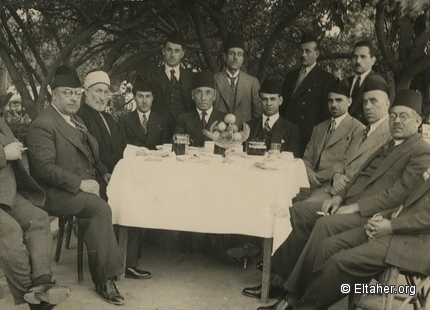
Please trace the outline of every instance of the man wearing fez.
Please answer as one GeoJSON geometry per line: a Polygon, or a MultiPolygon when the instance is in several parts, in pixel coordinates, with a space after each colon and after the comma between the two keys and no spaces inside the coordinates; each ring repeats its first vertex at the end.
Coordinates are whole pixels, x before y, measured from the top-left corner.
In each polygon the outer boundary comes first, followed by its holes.
{"type": "Polygon", "coordinates": [[[215,121],[223,121],[225,113],[220,111],[213,107],[213,103],[216,97],[215,85],[214,80],[214,75],[209,71],[194,73],[194,80],[193,84],[192,97],[196,106],[196,108],[187,113],[181,114],[178,122],[176,126],[175,133],[182,134],[190,134],[190,146],[204,147],[204,141],[208,141],[212,140],[203,134],[203,129],[209,130],[211,124],[215,121]]]}
{"type": "Polygon", "coordinates": [[[348,150],[355,134],[366,127],[348,114],[348,108],[352,102],[349,96],[349,88],[345,81],[336,81],[330,86],[328,96],[328,108],[331,114],[331,118],[315,126],[312,132],[311,139],[308,144],[305,152],[303,158],[305,164],[310,185],[312,189],[329,186],[328,182],[333,174],[333,169],[343,157],[348,150]]]}
{"type": "Polygon", "coordinates": [[[108,170],[99,159],[98,143],[94,137],[90,134],[80,118],[75,116],[80,106],[81,96],[81,84],[75,69],[63,64],[56,70],[52,86],[52,100],[50,105],[40,112],[27,131],[27,137],[29,156],[35,179],[46,192],[47,200],[43,208],[50,214],[58,216],[69,215],[75,215],[83,232],[83,240],[87,247],[89,267],[92,279],[101,298],[107,302],[119,305],[124,304],[124,299],[118,291],[113,278],[124,272],[120,251],[117,244],[112,225],[112,215],[110,207],[100,196],[100,183],[108,182],[110,174],[108,170]]]}
{"type": "Polygon", "coordinates": [[[262,116],[247,122],[251,130],[249,138],[251,140],[256,140],[265,141],[268,151],[271,147],[271,143],[281,143],[281,151],[286,152],[292,152],[295,157],[299,157],[301,152],[300,149],[300,138],[298,126],[283,119],[279,114],[279,108],[283,103],[283,99],[279,85],[275,82],[266,79],[263,83],[259,91],[260,102],[262,107],[263,112],[262,116]]]}
{"type": "MultiPolygon", "coordinates": [[[[383,147],[373,155],[363,166],[343,192],[324,203],[322,208],[325,213],[331,207],[331,215],[317,220],[307,243],[295,267],[287,281],[283,285],[290,293],[270,308],[261,309],[279,309],[296,304],[297,309],[325,309],[342,298],[341,292],[324,295],[330,289],[343,283],[352,284],[369,282],[372,277],[384,269],[388,264],[414,270],[427,267],[418,264],[424,262],[423,255],[417,248],[421,248],[423,235],[419,239],[407,235],[415,233],[427,225],[422,222],[427,220],[424,215],[427,211],[422,209],[424,201],[418,202],[429,186],[424,183],[426,179],[426,168],[430,160],[428,144],[419,137],[417,130],[421,122],[421,95],[411,90],[404,90],[397,93],[389,115],[390,131],[394,141],[383,147]],[[413,253],[417,259],[406,264],[401,261],[409,261],[400,253],[413,253]],[[354,196],[360,196],[354,204],[354,196]],[[415,222],[418,217],[421,223],[415,222]]],[[[308,207],[307,212],[313,212],[308,207]]]]}
{"type": "Polygon", "coordinates": [[[148,80],[144,81],[138,75],[132,89],[137,108],[137,109],[132,112],[122,116],[119,119],[119,125],[124,130],[128,143],[140,147],[145,147],[151,150],[155,150],[157,145],[161,145],[170,141],[172,137],[171,136],[167,119],[158,115],[152,108],[153,106],[153,102],[157,99],[154,95],[156,86],[148,80]]]}
{"type": "Polygon", "coordinates": [[[360,41],[354,44],[352,55],[351,63],[354,75],[348,78],[348,80],[350,87],[350,96],[352,99],[352,103],[349,109],[349,114],[368,126],[368,122],[364,114],[363,104],[364,82],[366,78],[376,74],[378,74],[384,78],[388,86],[389,92],[389,99],[393,101],[395,92],[394,81],[390,75],[373,72],[372,67],[376,61],[376,54],[375,49],[369,41],[360,41]]]}
{"type": "MultiPolygon", "coordinates": [[[[98,141],[100,156],[100,160],[106,167],[109,173],[113,172],[114,167],[121,158],[125,147],[127,143],[124,132],[109,113],[104,112],[108,101],[110,81],[109,77],[106,72],[100,71],[92,71],[87,74],[84,83],[85,93],[84,102],[81,106],[76,114],[82,119],[89,132],[98,141]]],[[[129,278],[140,279],[144,279],[152,276],[149,272],[137,269],[138,263],[138,252],[140,244],[140,234],[139,229],[129,229],[129,234],[127,252],[127,258],[125,276],[129,278]]],[[[105,183],[101,182],[100,196],[107,201],[105,190],[105,183]]]]}
{"type": "Polygon", "coordinates": [[[302,157],[310,138],[314,126],[330,118],[330,114],[327,108],[327,102],[328,88],[335,80],[334,76],[330,73],[322,69],[316,62],[319,54],[317,38],[311,34],[306,33],[301,36],[298,52],[301,67],[287,73],[282,89],[282,94],[285,102],[280,108],[280,115],[289,121],[299,126],[301,142],[301,152],[300,157],[302,157]]]}
{"type": "Polygon", "coordinates": [[[217,94],[214,104],[214,107],[225,113],[230,113],[236,115],[236,125],[240,127],[245,122],[257,117],[261,116],[261,107],[258,98],[259,83],[257,79],[240,70],[244,61],[245,45],[243,38],[239,35],[229,34],[224,45],[225,49],[224,59],[226,68],[215,75],[215,83],[217,94]]]}
{"type": "Polygon", "coordinates": [[[192,72],[191,70],[180,67],[180,62],[185,53],[185,41],[183,35],[176,31],[168,35],[164,42],[162,50],[164,61],[164,65],[157,68],[149,73],[150,80],[154,86],[152,92],[154,97],[153,108],[154,112],[168,120],[169,128],[169,135],[171,139],[174,130],[175,124],[178,119],[179,115],[185,112],[189,112],[193,107],[193,102],[191,97],[192,83],[192,72]]]}
{"type": "Polygon", "coordinates": [[[52,237],[50,227],[48,214],[35,206],[43,206],[45,202],[45,193],[27,173],[21,160],[22,154],[25,150],[22,144],[16,140],[4,120],[0,118],[0,248],[0,267],[4,271],[9,288],[16,304],[29,303],[30,309],[39,310],[48,310],[64,300],[70,295],[70,289],[66,287],[61,287],[53,280],[50,266],[52,237]]]}
{"type": "MultiPolygon", "coordinates": [[[[290,211],[293,230],[289,236],[273,256],[273,266],[272,271],[280,278],[288,280],[283,283],[279,281],[283,288],[299,298],[303,296],[313,272],[321,266],[322,261],[317,251],[324,250],[325,258],[342,249],[346,249],[360,245],[364,239],[357,237],[357,229],[362,227],[375,213],[391,212],[405,202],[424,181],[422,174],[430,165],[430,145],[419,136],[418,129],[422,120],[419,114],[421,110],[422,97],[417,93],[411,90],[402,90],[396,94],[389,116],[390,132],[393,140],[381,147],[369,157],[345,188],[339,193],[323,203],[305,201],[294,204],[290,211]],[[316,211],[321,211],[325,216],[318,215],[316,211]]],[[[261,309],[282,309],[291,302],[291,294],[275,304],[261,309]]],[[[359,263],[360,256],[356,256],[359,263]]]]}

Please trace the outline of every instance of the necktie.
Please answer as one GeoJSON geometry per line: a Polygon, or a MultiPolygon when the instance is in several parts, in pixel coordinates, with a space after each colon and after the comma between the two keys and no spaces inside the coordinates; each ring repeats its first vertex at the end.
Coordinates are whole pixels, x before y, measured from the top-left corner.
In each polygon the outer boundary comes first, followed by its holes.
{"type": "Polygon", "coordinates": [[[238,76],[232,77],[233,76],[229,76],[230,82],[230,87],[232,91],[234,90],[235,86],[235,82],[238,76]]]}
{"type": "Polygon", "coordinates": [[[268,117],[265,122],[264,125],[264,129],[266,133],[266,134],[270,133],[271,129],[269,123],[270,118],[268,117]]]}
{"type": "Polygon", "coordinates": [[[297,80],[295,88],[293,93],[295,93],[298,88],[301,84],[307,75],[307,72],[305,68],[301,68],[303,69],[301,70],[297,80]]]}
{"type": "Polygon", "coordinates": [[[336,121],[333,119],[331,122],[331,124],[329,129],[329,133],[330,135],[335,131],[336,127],[336,121]]]}
{"type": "Polygon", "coordinates": [[[171,76],[170,80],[173,86],[174,85],[178,82],[176,81],[178,81],[175,75],[175,70],[171,69],[173,70],[170,70],[171,76]]]}
{"type": "Polygon", "coordinates": [[[351,93],[351,98],[354,99],[358,92],[360,87],[361,76],[358,76],[355,83],[351,93]]]}
{"type": "Polygon", "coordinates": [[[206,116],[207,115],[206,111],[204,111],[201,113],[202,117],[201,120],[203,129],[205,129],[207,125],[206,116]]]}
{"type": "Polygon", "coordinates": [[[142,121],[142,126],[144,130],[145,135],[147,132],[147,118],[146,114],[143,114],[142,121]]]}
{"type": "Polygon", "coordinates": [[[76,129],[82,133],[86,139],[87,132],[88,130],[86,126],[78,121],[71,115],[70,117],[70,121],[74,124],[76,129]]]}
{"type": "Polygon", "coordinates": [[[370,131],[370,125],[367,125],[365,131],[364,131],[362,139],[362,143],[367,139],[369,131],[370,131]]]}

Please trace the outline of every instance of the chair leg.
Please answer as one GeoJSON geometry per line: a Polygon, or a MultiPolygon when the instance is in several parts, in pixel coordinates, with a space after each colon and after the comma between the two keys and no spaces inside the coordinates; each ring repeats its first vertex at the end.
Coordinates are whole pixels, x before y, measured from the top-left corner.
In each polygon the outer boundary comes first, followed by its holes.
{"type": "Polygon", "coordinates": [[[77,234],[78,234],[77,239],[78,248],[77,253],[77,259],[78,279],[78,284],[82,284],[84,282],[83,271],[83,254],[84,256],[83,249],[83,235],[82,228],[78,225],[80,224],[76,224],[77,234]]]}
{"type": "Polygon", "coordinates": [[[63,240],[64,236],[65,226],[67,222],[67,220],[65,217],[61,216],[58,219],[59,230],[57,238],[56,252],[55,255],[55,262],[58,263],[60,258],[63,240]]]}
{"type": "Polygon", "coordinates": [[[74,225],[73,220],[73,216],[69,216],[67,220],[67,230],[65,230],[66,235],[66,239],[65,248],[68,249],[70,248],[70,243],[72,230],[74,225]]]}
{"type": "MultiPolygon", "coordinates": [[[[399,274],[399,269],[396,267],[389,267],[384,273],[384,279],[383,283],[387,284],[388,285],[396,285],[399,274]]],[[[384,310],[391,310],[393,306],[394,294],[383,294],[383,304],[384,310]]]]}

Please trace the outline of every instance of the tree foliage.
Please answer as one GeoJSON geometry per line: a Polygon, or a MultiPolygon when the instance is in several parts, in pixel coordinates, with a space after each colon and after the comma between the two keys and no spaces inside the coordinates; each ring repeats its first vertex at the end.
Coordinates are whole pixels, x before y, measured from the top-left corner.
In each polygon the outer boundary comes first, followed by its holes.
{"type": "Polygon", "coordinates": [[[296,50],[302,31],[314,32],[320,40],[320,58],[322,65],[341,78],[351,73],[348,61],[354,41],[365,38],[373,40],[379,47],[379,70],[392,72],[401,88],[409,87],[412,81],[425,92],[423,73],[429,70],[428,42],[428,2],[421,0],[364,0],[358,1],[340,0],[172,0],[119,1],[55,0],[21,1],[7,1],[0,6],[0,54],[12,80],[21,95],[26,110],[32,118],[39,112],[49,94],[47,87],[51,81],[56,67],[63,63],[73,64],[82,75],[94,67],[108,71],[116,88],[122,80],[133,80],[137,73],[145,75],[149,68],[162,63],[161,49],[165,36],[173,30],[180,30],[186,38],[187,52],[182,65],[197,70],[209,69],[215,73],[223,68],[223,43],[231,30],[242,34],[247,43],[245,70],[256,76],[261,82],[266,76],[281,80],[286,72],[297,65],[296,50]],[[40,94],[36,89],[40,85],[40,94]]]}

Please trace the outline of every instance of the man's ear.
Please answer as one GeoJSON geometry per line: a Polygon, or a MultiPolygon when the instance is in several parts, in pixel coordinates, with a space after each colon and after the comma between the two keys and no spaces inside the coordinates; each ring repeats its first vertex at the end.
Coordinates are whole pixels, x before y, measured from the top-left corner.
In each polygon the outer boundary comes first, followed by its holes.
{"type": "Polygon", "coordinates": [[[279,97],[280,101],[279,105],[282,105],[283,101],[283,98],[280,94],[279,97]]]}

